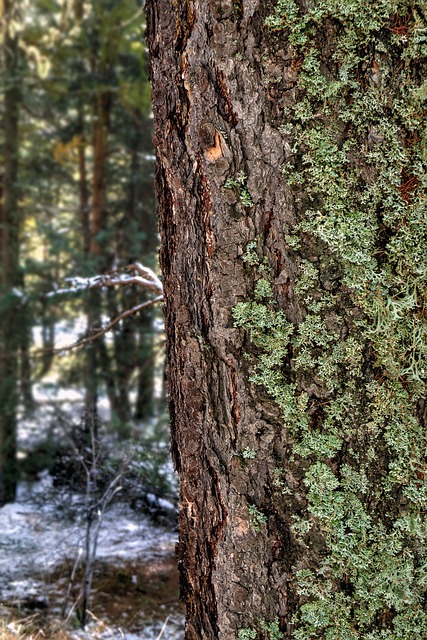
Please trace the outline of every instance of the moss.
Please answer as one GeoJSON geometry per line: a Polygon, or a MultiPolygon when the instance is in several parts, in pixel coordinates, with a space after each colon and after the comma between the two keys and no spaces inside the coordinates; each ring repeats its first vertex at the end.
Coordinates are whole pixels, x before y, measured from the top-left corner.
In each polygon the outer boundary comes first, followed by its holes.
{"type": "MultiPolygon", "coordinates": [[[[251,381],[264,387],[282,410],[283,424],[293,441],[293,455],[304,459],[307,514],[294,519],[293,532],[298,544],[308,546],[313,529],[321,533],[328,553],[320,557],[315,571],[309,566],[297,570],[295,587],[302,603],[294,619],[296,640],[392,640],[426,638],[427,550],[426,502],[427,498],[427,438],[424,409],[427,374],[427,200],[425,196],[427,160],[425,121],[426,84],[422,77],[427,58],[427,24],[424,4],[405,0],[334,0],[312,0],[303,14],[295,0],[280,0],[264,25],[291,45],[294,58],[300,60],[297,101],[286,111],[280,131],[289,138],[293,155],[282,169],[285,182],[308,203],[304,212],[285,240],[301,271],[293,290],[306,314],[298,326],[288,322],[285,311],[276,306],[268,277],[252,243],[244,258],[257,277],[253,300],[239,304],[233,312],[236,325],[247,330],[256,349],[251,381]],[[325,257],[323,264],[312,258],[314,244],[325,257]]],[[[275,472],[276,484],[281,487],[280,470],[275,472]]]]}

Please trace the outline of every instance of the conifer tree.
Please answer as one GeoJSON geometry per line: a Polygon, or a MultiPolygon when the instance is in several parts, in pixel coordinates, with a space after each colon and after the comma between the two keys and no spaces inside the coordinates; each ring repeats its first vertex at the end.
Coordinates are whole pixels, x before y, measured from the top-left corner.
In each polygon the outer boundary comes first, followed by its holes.
{"type": "Polygon", "coordinates": [[[181,499],[179,548],[183,593],[187,606],[186,639],[409,640],[427,638],[426,407],[427,349],[426,299],[427,269],[426,129],[427,13],[425,3],[402,0],[268,0],[147,0],[147,10],[157,165],[157,182],[166,304],[172,449],[180,480],[181,499]]]}
{"type": "Polygon", "coordinates": [[[22,326],[22,301],[23,295],[19,270],[19,243],[20,221],[18,182],[18,132],[21,95],[19,79],[19,57],[18,39],[12,27],[13,20],[17,17],[17,8],[11,0],[5,0],[3,8],[4,27],[2,53],[2,61],[5,84],[3,100],[2,135],[3,139],[2,158],[2,176],[0,210],[0,309],[1,313],[0,332],[0,504],[14,499],[17,480],[16,457],[16,417],[18,398],[18,356],[22,326]]]}

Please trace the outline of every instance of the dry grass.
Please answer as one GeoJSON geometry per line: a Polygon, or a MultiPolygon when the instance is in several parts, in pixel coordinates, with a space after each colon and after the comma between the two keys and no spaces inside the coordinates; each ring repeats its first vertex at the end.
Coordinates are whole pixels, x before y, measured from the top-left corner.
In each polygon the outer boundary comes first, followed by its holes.
{"type": "Polygon", "coordinates": [[[37,629],[35,625],[36,621],[36,616],[31,616],[24,618],[16,618],[12,611],[10,611],[10,615],[0,618],[0,640],[41,640],[46,637],[43,631],[37,629]]]}
{"type": "MultiPolygon", "coordinates": [[[[76,636],[70,631],[65,630],[64,623],[51,623],[48,627],[38,628],[39,618],[38,614],[22,618],[16,618],[16,613],[10,616],[0,617],[0,640],[76,640],[76,636]]],[[[104,623],[91,614],[94,625],[89,633],[87,631],[84,636],[88,640],[98,640],[101,636],[105,637],[104,632],[109,629],[109,635],[112,640],[119,640],[125,636],[121,633],[120,638],[104,623]]],[[[165,621],[159,634],[156,640],[161,640],[167,625],[169,619],[169,615],[165,621]]],[[[2,614],[6,610],[2,607],[2,614]]]]}
{"type": "Polygon", "coordinates": [[[49,606],[40,610],[29,609],[30,598],[21,602],[13,601],[0,603],[0,640],[105,640],[123,640],[122,625],[130,632],[139,633],[145,624],[151,625],[155,624],[163,627],[158,636],[158,640],[163,640],[166,627],[170,624],[166,612],[171,616],[183,617],[185,609],[178,599],[179,589],[176,562],[173,557],[166,557],[156,562],[142,563],[121,563],[117,566],[99,561],[96,568],[94,579],[94,589],[88,625],[84,633],[78,627],[78,620],[72,602],[78,601],[78,588],[83,578],[80,574],[76,576],[76,593],[73,593],[67,608],[68,616],[66,620],[60,618],[60,613],[65,600],[68,583],[68,565],[60,565],[53,571],[44,587],[44,597],[49,606]]]}
{"type": "Polygon", "coordinates": [[[12,606],[6,606],[2,605],[0,608],[0,640],[73,640],[72,632],[68,629],[63,621],[45,617],[37,613],[25,616],[12,606]]]}
{"type": "MultiPolygon", "coordinates": [[[[39,625],[38,615],[25,618],[4,620],[0,619],[0,640],[72,640],[77,637],[71,631],[66,629],[64,622],[59,622],[51,621],[48,625],[44,624],[43,629],[39,625]]],[[[86,633],[84,637],[88,639],[95,640],[109,627],[103,623],[97,620],[98,624],[91,629],[90,633],[86,633]]],[[[110,637],[114,638],[113,633],[110,637]]]]}

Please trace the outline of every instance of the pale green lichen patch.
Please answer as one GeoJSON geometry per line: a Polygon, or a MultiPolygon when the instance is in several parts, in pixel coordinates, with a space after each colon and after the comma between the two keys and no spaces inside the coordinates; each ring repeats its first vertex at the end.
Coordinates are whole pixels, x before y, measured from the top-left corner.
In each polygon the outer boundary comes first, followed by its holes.
{"type": "Polygon", "coordinates": [[[236,189],[239,195],[239,199],[242,205],[249,208],[253,206],[252,198],[247,186],[247,178],[246,174],[242,171],[240,171],[235,178],[228,178],[224,185],[224,189],[236,189]]]}
{"type": "MultiPolygon", "coordinates": [[[[312,0],[304,13],[295,0],[280,0],[265,23],[273,37],[286,39],[298,64],[298,101],[286,109],[280,129],[293,153],[282,168],[285,183],[307,202],[295,226],[284,239],[301,272],[293,290],[306,314],[299,324],[291,323],[275,301],[265,262],[258,259],[256,243],[251,244],[243,259],[257,274],[253,300],[238,304],[233,313],[236,325],[247,330],[256,349],[251,380],[267,390],[281,409],[284,427],[293,441],[293,457],[304,460],[307,513],[294,517],[292,529],[296,542],[307,549],[314,531],[326,545],[315,566],[299,568],[295,577],[301,605],[293,621],[295,640],[413,640],[427,638],[427,440],[426,417],[427,345],[427,137],[425,121],[427,94],[427,20],[425,3],[406,0],[312,0]],[[312,258],[315,244],[324,258],[312,258]]],[[[277,488],[285,486],[279,469],[274,471],[277,488]]]]}
{"type": "Polygon", "coordinates": [[[254,505],[250,503],[248,509],[253,528],[256,532],[260,531],[261,527],[266,525],[267,521],[267,516],[254,505]]]}

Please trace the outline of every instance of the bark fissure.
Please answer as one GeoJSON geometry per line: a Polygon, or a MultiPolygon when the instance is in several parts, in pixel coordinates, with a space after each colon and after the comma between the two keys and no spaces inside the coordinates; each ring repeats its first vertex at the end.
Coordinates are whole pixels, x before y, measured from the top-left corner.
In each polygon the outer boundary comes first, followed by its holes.
{"type": "MultiPolygon", "coordinates": [[[[184,596],[187,603],[186,638],[235,638],[249,610],[251,619],[287,617],[287,605],[282,603],[280,612],[269,594],[276,590],[280,571],[277,549],[275,559],[264,533],[253,530],[248,510],[248,494],[260,509],[268,507],[274,462],[269,453],[254,473],[241,458],[241,451],[250,445],[260,450],[260,459],[275,438],[283,439],[283,434],[276,435],[277,412],[267,396],[259,403],[245,374],[248,365],[240,360],[243,334],[234,328],[230,310],[253,289],[253,277],[240,258],[248,242],[254,239],[264,221],[264,211],[288,210],[280,173],[281,155],[280,135],[268,124],[268,100],[263,91],[259,92],[260,77],[256,39],[260,43],[262,18],[257,1],[244,6],[240,17],[224,4],[221,12],[218,3],[191,2],[191,24],[184,39],[176,26],[189,10],[158,1],[147,5],[158,162],[157,176],[162,239],[161,259],[165,285],[172,443],[175,464],[181,479],[180,551],[184,596]],[[245,175],[244,187],[254,199],[255,207],[245,206],[238,190],[223,189],[227,179],[235,179],[240,171],[245,175]],[[247,34],[241,47],[247,58],[233,58],[241,33],[247,34]],[[158,81],[164,67],[176,82],[176,86],[158,81]],[[260,128],[263,136],[256,138],[252,132],[260,128]]],[[[278,263],[287,264],[282,240],[283,215],[270,223],[271,247],[279,257],[278,263]]],[[[283,603],[287,603],[286,586],[282,586],[283,603]]]]}

